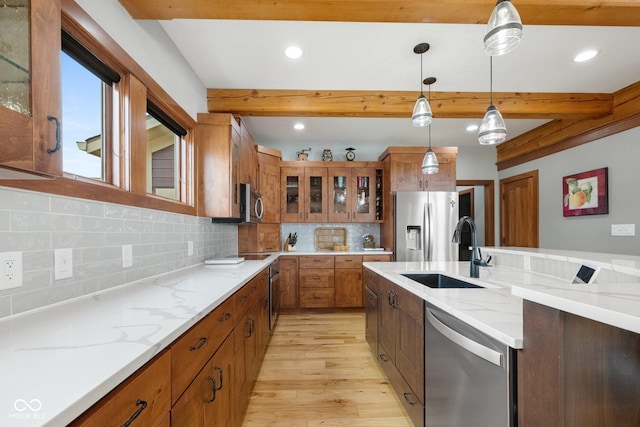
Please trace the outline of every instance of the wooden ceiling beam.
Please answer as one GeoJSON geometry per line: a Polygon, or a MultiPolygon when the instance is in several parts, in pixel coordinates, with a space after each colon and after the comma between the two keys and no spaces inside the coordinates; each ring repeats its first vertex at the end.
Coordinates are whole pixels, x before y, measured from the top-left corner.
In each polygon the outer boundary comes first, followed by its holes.
{"type": "MultiPolygon", "coordinates": [[[[281,0],[275,1],[251,0],[119,0],[133,18],[162,20],[179,19],[291,20],[308,21],[427,23],[486,24],[497,0],[405,0],[401,1],[359,0],[281,0]]],[[[632,0],[567,0],[561,1],[543,0],[519,0],[514,3],[525,25],[576,25],[599,26],[640,26],[640,3],[632,0]]]]}
{"type": "MultiPolygon", "coordinates": [[[[208,111],[233,113],[246,116],[301,117],[357,117],[380,118],[409,118],[419,93],[402,91],[337,91],[237,89],[207,89],[208,111]]],[[[611,114],[613,106],[613,96],[608,94],[574,93],[513,93],[499,92],[494,94],[494,103],[505,118],[532,119],[559,119],[600,117],[611,114]]],[[[483,116],[489,103],[489,94],[473,92],[431,92],[431,99],[430,103],[434,116],[438,118],[477,118],[483,116]]]]}
{"type": "Polygon", "coordinates": [[[573,119],[555,120],[509,140],[497,147],[497,166],[499,171],[511,167],[580,145],[618,133],[635,127],[640,126],[640,81],[616,92],[613,96],[613,109],[611,114],[603,117],[586,120],[573,119]]]}

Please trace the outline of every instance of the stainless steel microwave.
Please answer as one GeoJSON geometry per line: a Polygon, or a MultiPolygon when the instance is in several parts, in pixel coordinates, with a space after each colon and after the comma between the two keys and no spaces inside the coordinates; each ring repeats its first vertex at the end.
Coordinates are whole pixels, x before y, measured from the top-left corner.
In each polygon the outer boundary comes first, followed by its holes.
{"type": "Polygon", "coordinates": [[[264,205],[260,193],[248,184],[240,184],[240,212],[241,222],[250,223],[260,223],[264,213],[264,205]]]}
{"type": "Polygon", "coordinates": [[[264,212],[264,205],[260,193],[248,184],[239,184],[239,211],[240,215],[237,217],[212,218],[213,223],[260,223],[264,212]]]}

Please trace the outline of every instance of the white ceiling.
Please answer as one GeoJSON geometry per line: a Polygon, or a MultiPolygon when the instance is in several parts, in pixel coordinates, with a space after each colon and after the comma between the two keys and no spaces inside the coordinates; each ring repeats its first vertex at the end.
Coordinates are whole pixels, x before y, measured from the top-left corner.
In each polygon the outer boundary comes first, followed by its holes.
{"type": "MultiPolygon", "coordinates": [[[[285,21],[177,20],[159,22],[207,88],[416,91],[416,98],[420,88],[420,57],[413,53],[413,46],[425,41],[432,46],[424,56],[424,77],[432,76],[438,78],[431,90],[448,92],[455,91],[489,92],[489,57],[484,53],[482,41],[486,25],[316,22],[285,21]],[[285,47],[294,44],[304,49],[304,56],[298,60],[287,59],[283,54],[285,47]]],[[[522,44],[514,52],[493,59],[495,92],[584,92],[611,93],[640,80],[640,50],[636,47],[640,37],[640,27],[606,27],[528,26],[525,21],[522,44]],[[599,49],[600,55],[586,63],[578,64],[571,62],[574,55],[587,48],[599,49]]],[[[248,117],[246,123],[259,144],[292,143],[298,147],[323,145],[329,142],[366,142],[377,145],[421,145],[426,143],[426,129],[412,128],[410,119],[324,118],[248,117]],[[304,132],[296,131],[291,127],[296,120],[307,125],[304,132]]],[[[483,119],[435,119],[432,124],[433,146],[469,146],[477,144],[476,133],[465,131],[466,125],[483,119]]],[[[505,117],[510,139],[542,124],[545,120],[516,120],[505,117]]]]}

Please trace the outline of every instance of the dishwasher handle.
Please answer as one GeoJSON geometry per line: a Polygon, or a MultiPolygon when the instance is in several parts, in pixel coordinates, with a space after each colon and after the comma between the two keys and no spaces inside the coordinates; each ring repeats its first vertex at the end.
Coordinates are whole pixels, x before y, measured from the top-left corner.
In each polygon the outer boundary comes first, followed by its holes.
{"type": "Polygon", "coordinates": [[[503,354],[487,347],[465,336],[450,328],[435,317],[430,309],[426,308],[426,316],[430,324],[438,331],[454,343],[481,358],[491,363],[500,367],[503,367],[503,354]]]}

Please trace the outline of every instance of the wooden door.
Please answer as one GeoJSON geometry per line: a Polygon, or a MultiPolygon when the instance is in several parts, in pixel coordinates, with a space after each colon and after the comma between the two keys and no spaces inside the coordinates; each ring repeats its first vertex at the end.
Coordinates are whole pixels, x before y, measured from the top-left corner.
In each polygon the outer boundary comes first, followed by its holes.
{"type": "Polygon", "coordinates": [[[501,201],[500,236],[501,246],[532,247],[537,248],[539,244],[539,204],[538,171],[536,170],[500,180],[500,187],[501,201]]]}
{"type": "Polygon", "coordinates": [[[422,185],[421,160],[420,158],[420,162],[415,159],[419,157],[415,154],[393,154],[391,161],[391,191],[416,191],[423,190],[422,185]]]}
{"type": "Polygon", "coordinates": [[[204,396],[205,400],[204,408],[205,414],[206,426],[216,427],[220,426],[225,427],[231,427],[235,425],[234,420],[234,407],[235,401],[232,391],[232,387],[234,363],[234,342],[233,335],[230,335],[214,355],[208,364],[204,371],[208,372],[206,383],[210,388],[204,396]]]}
{"type": "Polygon", "coordinates": [[[304,181],[304,167],[284,167],[280,169],[281,189],[282,194],[281,201],[281,222],[304,222],[305,202],[306,195],[304,181]]]}
{"type": "Polygon", "coordinates": [[[365,337],[375,357],[378,357],[377,353],[378,337],[378,296],[374,291],[365,286],[365,337]]]}
{"type": "Polygon", "coordinates": [[[298,307],[298,260],[296,256],[291,257],[280,257],[279,261],[280,267],[280,304],[281,308],[293,308],[298,307]]]}
{"type": "Polygon", "coordinates": [[[429,175],[422,174],[423,185],[421,189],[432,191],[456,191],[456,154],[442,153],[436,153],[439,165],[439,169],[438,173],[429,175]]]}
{"type": "Polygon", "coordinates": [[[424,356],[424,303],[422,299],[399,287],[397,291],[396,303],[398,310],[398,334],[396,338],[395,363],[398,370],[402,375],[420,401],[424,402],[424,366],[425,361],[424,356]]]}
{"type": "Polygon", "coordinates": [[[304,222],[327,222],[328,201],[327,200],[327,168],[321,167],[307,167],[305,170],[305,209],[304,222]]]}
{"type": "Polygon", "coordinates": [[[398,334],[398,311],[394,305],[396,298],[397,292],[395,291],[396,285],[386,279],[379,277],[378,285],[379,289],[378,295],[379,301],[379,323],[378,334],[380,349],[379,348],[380,357],[386,362],[385,358],[395,364],[395,350],[396,346],[395,341],[398,334]]]}
{"type": "Polygon", "coordinates": [[[280,172],[279,159],[270,155],[259,153],[259,167],[260,171],[259,180],[259,188],[264,204],[264,212],[262,220],[263,223],[280,223],[281,210],[280,205],[281,201],[280,196],[281,183],[280,182],[280,172]]]}
{"type": "Polygon", "coordinates": [[[355,190],[354,194],[352,198],[353,207],[352,222],[364,222],[368,223],[375,222],[376,218],[376,172],[375,168],[354,168],[352,171],[352,183],[355,190]]]}
{"type": "Polygon", "coordinates": [[[332,168],[327,168],[328,174],[328,222],[351,222],[351,213],[353,212],[354,188],[352,184],[350,168],[332,168]]]}
{"type": "Polygon", "coordinates": [[[363,305],[362,297],[363,293],[362,288],[362,269],[335,269],[335,307],[362,307],[363,305]]]}

